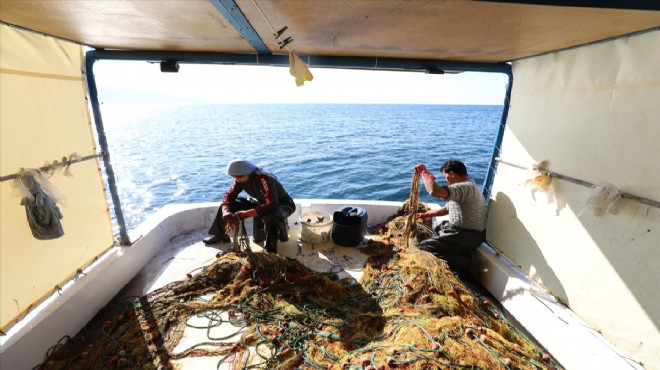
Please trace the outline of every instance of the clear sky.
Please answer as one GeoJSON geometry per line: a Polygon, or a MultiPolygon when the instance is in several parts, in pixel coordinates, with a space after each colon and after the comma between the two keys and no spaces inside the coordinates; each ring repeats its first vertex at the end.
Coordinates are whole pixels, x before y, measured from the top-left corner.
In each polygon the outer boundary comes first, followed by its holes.
{"type": "Polygon", "coordinates": [[[433,75],[417,72],[398,72],[343,70],[320,68],[309,68],[315,78],[298,88],[287,67],[253,66],[236,66],[181,64],[179,73],[161,73],[159,63],[124,61],[98,61],[93,68],[99,90],[99,100],[104,103],[198,102],[203,103],[344,103],[425,104],[459,104],[502,105],[507,81],[506,75],[499,73],[479,73],[467,72],[459,74],[433,75]]]}

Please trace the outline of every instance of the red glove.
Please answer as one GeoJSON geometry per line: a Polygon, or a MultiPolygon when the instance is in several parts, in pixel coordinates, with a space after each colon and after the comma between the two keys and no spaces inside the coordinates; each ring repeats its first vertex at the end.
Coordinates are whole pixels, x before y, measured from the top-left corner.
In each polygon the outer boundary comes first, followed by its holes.
{"type": "Polygon", "coordinates": [[[429,218],[437,216],[436,215],[435,211],[429,211],[421,213],[416,213],[416,218],[423,218],[421,219],[429,218]]]}
{"type": "Polygon", "coordinates": [[[423,180],[430,180],[430,179],[434,180],[436,179],[434,175],[428,171],[425,165],[423,164],[419,164],[415,166],[415,170],[421,175],[423,180]]]}
{"type": "Polygon", "coordinates": [[[428,172],[428,171],[425,165],[423,164],[418,164],[415,166],[415,170],[419,173],[428,172]]]}
{"type": "Polygon", "coordinates": [[[242,219],[259,216],[255,209],[250,209],[252,210],[243,211],[239,211],[234,214],[238,219],[242,219]]]}

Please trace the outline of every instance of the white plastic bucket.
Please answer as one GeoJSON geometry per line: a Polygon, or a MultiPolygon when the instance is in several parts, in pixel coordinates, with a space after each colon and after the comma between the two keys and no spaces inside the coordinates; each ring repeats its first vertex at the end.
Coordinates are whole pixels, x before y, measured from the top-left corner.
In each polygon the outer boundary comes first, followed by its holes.
{"type": "Polygon", "coordinates": [[[301,241],[313,244],[318,244],[328,242],[330,238],[330,235],[333,223],[332,217],[327,213],[319,211],[311,211],[300,214],[300,222],[302,227],[301,232],[301,241]]]}

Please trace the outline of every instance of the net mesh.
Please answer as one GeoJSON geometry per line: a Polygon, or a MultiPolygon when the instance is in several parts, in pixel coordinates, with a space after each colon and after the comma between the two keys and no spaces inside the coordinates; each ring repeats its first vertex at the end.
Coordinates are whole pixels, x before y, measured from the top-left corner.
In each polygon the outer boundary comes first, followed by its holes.
{"type": "Polygon", "coordinates": [[[370,228],[371,237],[363,251],[370,255],[359,281],[350,278],[340,279],[335,273],[313,271],[294,259],[266,253],[254,253],[236,244],[229,253],[219,255],[216,261],[183,281],[174,282],[145,296],[137,297],[107,309],[74,338],[65,337],[49,350],[40,369],[97,369],[108,368],[153,369],[182,369],[181,359],[204,356],[214,359],[217,368],[242,369],[560,369],[560,365],[507,320],[496,303],[472,289],[455,275],[444,261],[414,246],[428,235],[431,229],[420,220],[415,220],[413,210],[423,210],[425,206],[412,197],[388,222],[370,228]],[[190,345],[181,345],[190,329],[206,330],[206,339],[190,345]]]}

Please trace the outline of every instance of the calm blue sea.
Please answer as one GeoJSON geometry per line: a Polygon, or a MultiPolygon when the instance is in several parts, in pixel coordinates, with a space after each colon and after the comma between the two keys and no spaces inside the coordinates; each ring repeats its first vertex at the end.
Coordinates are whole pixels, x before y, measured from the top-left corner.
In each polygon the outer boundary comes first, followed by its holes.
{"type": "MultiPolygon", "coordinates": [[[[350,105],[346,104],[254,105],[108,105],[101,107],[110,152],[127,227],[132,229],[165,204],[219,201],[232,180],[226,173],[226,162],[238,158],[248,159],[277,175],[293,198],[330,198],[405,201],[408,197],[415,164],[424,163],[442,181],[438,168],[445,160],[453,158],[464,161],[472,178],[480,185],[484,182],[503,106],[445,105],[350,105]]],[[[421,200],[427,202],[440,202],[422,191],[421,200]]]]}

